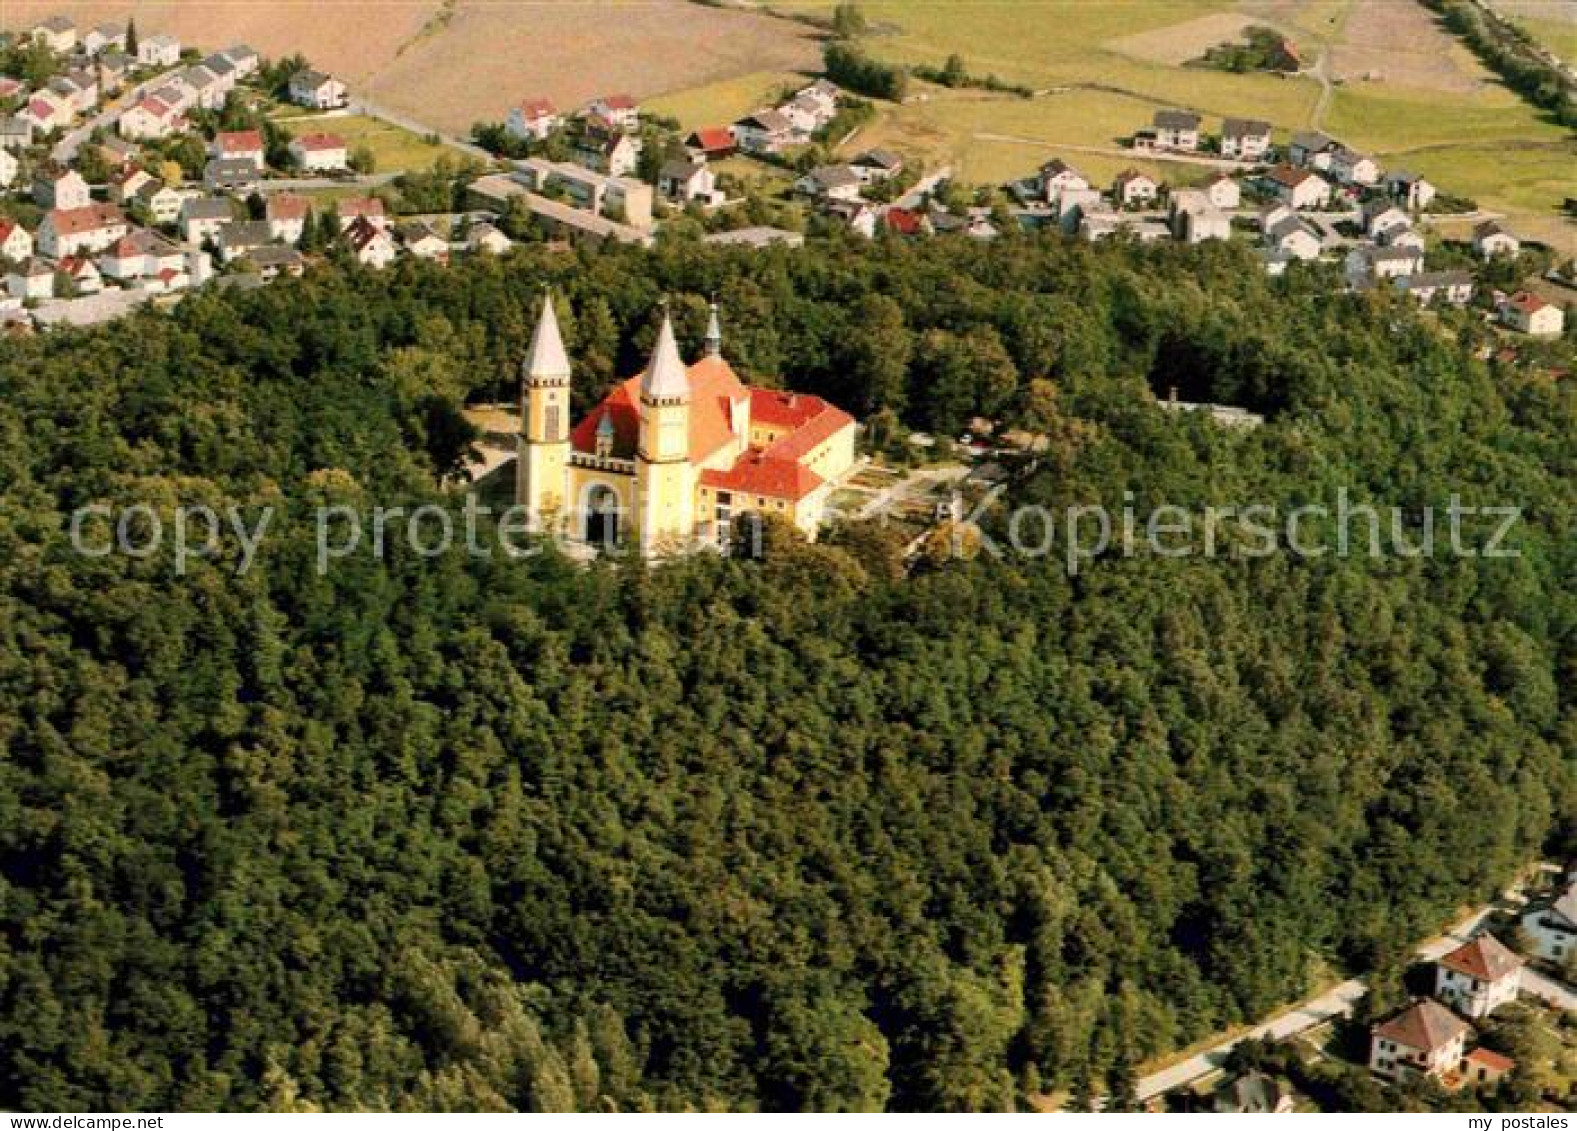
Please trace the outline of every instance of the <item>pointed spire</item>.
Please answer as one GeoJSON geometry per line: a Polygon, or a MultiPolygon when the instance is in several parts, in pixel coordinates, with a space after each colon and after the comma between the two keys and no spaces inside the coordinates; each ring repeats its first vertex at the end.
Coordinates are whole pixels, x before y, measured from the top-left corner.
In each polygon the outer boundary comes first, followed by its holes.
{"type": "Polygon", "coordinates": [[[720,323],[718,302],[714,299],[710,304],[709,320],[705,340],[705,347],[707,355],[713,357],[720,357],[722,350],[722,333],[720,323]]]}
{"type": "Polygon", "coordinates": [[[687,397],[690,391],[687,371],[678,351],[670,315],[665,306],[662,322],[652,355],[641,382],[641,391],[644,396],[654,399],[687,397]]]}
{"type": "Polygon", "coordinates": [[[523,366],[523,375],[528,380],[560,379],[567,380],[571,373],[570,365],[563,343],[550,293],[544,288],[543,301],[538,324],[533,335],[523,366]]]}

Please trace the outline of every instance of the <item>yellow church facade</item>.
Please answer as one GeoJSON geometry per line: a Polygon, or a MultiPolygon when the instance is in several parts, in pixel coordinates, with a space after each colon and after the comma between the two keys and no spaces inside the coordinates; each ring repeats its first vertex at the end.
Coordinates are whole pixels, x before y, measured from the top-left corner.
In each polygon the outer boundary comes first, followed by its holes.
{"type": "Polygon", "coordinates": [[[745,514],[776,514],[814,538],[833,489],[855,467],[855,421],[848,413],[813,395],[746,386],[723,357],[719,318],[714,306],[702,358],[687,366],[682,360],[666,311],[646,370],[621,383],[572,427],[569,420],[571,369],[551,299],[546,297],[523,368],[523,402],[515,500],[528,509],[538,530],[602,548],[629,546],[649,557],[726,544],[738,519],[745,514]]]}

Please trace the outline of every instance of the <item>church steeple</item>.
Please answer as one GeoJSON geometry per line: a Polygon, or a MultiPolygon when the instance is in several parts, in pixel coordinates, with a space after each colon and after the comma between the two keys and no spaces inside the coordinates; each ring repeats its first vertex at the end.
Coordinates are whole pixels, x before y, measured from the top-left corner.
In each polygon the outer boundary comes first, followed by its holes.
{"type": "Polygon", "coordinates": [[[567,384],[570,377],[570,364],[563,343],[551,295],[545,288],[538,322],[522,366],[522,374],[527,384],[567,384]]]}
{"type": "Polygon", "coordinates": [[[642,376],[641,391],[643,398],[652,401],[668,401],[687,400],[690,392],[688,373],[679,353],[669,313],[665,309],[663,319],[649,364],[642,376]]]}
{"type": "Polygon", "coordinates": [[[720,357],[722,350],[722,333],[720,323],[718,302],[714,299],[710,304],[709,318],[705,340],[705,351],[708,357],[720,357]]]}

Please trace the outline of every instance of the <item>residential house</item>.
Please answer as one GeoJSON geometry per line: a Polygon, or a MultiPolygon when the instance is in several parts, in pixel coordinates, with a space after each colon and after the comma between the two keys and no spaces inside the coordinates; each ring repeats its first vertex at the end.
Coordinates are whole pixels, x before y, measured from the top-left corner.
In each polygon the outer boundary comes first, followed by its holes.
{"type": "Polygon", "coordinates": [[[592,128],[586,128],[575,145],[575,158],[592,171],[615,177],[627,177],[638,169],[641,146],[639,139],[618,129],[592,128]]]}
{"type": "Polygon", "coordinates": [[[112,23],[104,23],[96,26],[85,33],[82,37],[81,45],[83,54],[90,56],[97,56],[109,49],[124,50],[127,44],[127,29],[125,25],[112,23]]]}
{"type": "Polygon", "coordinates": [[[179,76],[180,82],[190,89],[192,104],[202,109],[216,111],[223,108],[228,98],[228,88],[218,75],[205,65],[199,64],[184,69],[179,76]]]}
{"type": "Polygon", "coordinates": [[[408,254],[416,258],[433,260],[445,264],[449,263],[450,251],[450,242],[441,236],[427,223],[418,221],[400,225],[397,230],[400,243],[408,254]]]}
{"type": "Polygon", "coordinates": [[[184,253],[181,248],[158,234],[144,230],[134,230],[115,242],[98,257],[97,266],[103,277],[126,283],[157,276],[167,270],[184,274],[184,253]]]}
{"type": "Polygon", "coordinates": [[[217,243],[221,260],[228,264],[254,249],[268,246],[273,243],[274,237],[267,221],[256,221],[230,221],[221,227],[218,234],[217,243]]]}
{"type": "Polygon", "coordinates": [[[102,96],[113,96],[120,92],[136,64],[134,59],[123,51],[117,50],[110,50],[99,56],[95,64],[95,69],[102,96]]]}
{"type": "Polygon", "coordinates": [[[1159,185],[1154,179],[1136,169],[1128,169],[1115,178],[1112,192],[1114,200],[1123,207],[1146,207],[1154,203],[1159,193],[1159,185]]]}
{"type": "Polygon", "coordinates": [[[40,259],[32,259],[8,271],[6,278],[7,293],[13,298],[24,301],[41,301],[53,298],[55,285],[55,268],[40,259]]]}
{"type": "Polygon", "coordinates": [[[551,102],[546,99],[539,98],[526,101],[511,108],[505,123],[506,133],[521,140],[544,140],[562,125],[563,119],[555,110],[551,102]]]}
{"type": "Polygon", "coordinates": [[[31,145],[34,128],[34,123],[30,118],[19,115],[0,116],[0,149],[7,150],[25,149],[31,145]]]}
{"type": "Polygon", "coordinates": [[[173,224],[178,221],[182,205],[189,194],[164,183],[160,180],[150,178],[136,189],[132,202],[158,224],[173,224]]]}
{"type": "Polygon", "coordinates": [[[828,109],[824,103],[807,95],[799,95],[781,104],[777,109],[789,119],[797,133],[809,137],[828,123],[833,116],[833,111],[828,109]]]}
{"type": "Polygon", "coordinates": [[[764,109],[733,122],[732,131],[741,152],[755,154],[777,154],[794,141],[794,127],[785,115],[774,109],[764,109]]]}
{"type": "Polygon", "coordinates": [[[837,105],[841,96],[841,91],[834,83],[824,78],[819,78],[807,86],[795,92],[795,99],[810,99],[820,103],[828,120],[836,113],[837,105]]]}
{"type": "Polygon", "coordinates": [[[345,239],[352,253],[359,263],[376,269],[384,267],[395,258],[396,250],[393,240],[385,228],[373,224],[364,217],[358,217],[349,223],[344,232],[345,239]]]}
{"type": "Polygon", "coordinates": [[[862,153],[850,161],[849,165],[864,183],[870,184],[886,182],[899,175],[905,166],[902,157],[894,151],[882,148],[875,148],[862,153]]]}
{"type": "Polygon", "coordinates": [[[1049,202],[1055,201],[1065,192],[1071,190],[1084,190],[1090,187],[1089,182],[1076,170],[1061,159],[1053,158],[1042,165],[1039,169],[1035,181],[1037,195],[1049,202]]]}
{"type": "Polygon", "coordinates": [[[27,119],[35,133],[47,133],[69,127],[76,116],[71,101],[46,87],[33,93],[18,114],[27,119]]]}
{"type": "Polygon", "coordinates": [[[729,127],[703,127],[688,134],[683,141],[684,147],[691,155],[708,159],[720,159],[731,155],[739,148],[733,133],[729,127]]]}
{"type": "Polygon", "coordinates": [[[1519,993],[1522,960],[1492,935],[1483,934],[1441,958],[1437,964],[1435,995],[1442,1002],[1470,1019],[1478,1019],[1488,1016],[1498,1007],[1515,1001],[1519,993]]]}
{"type": "Polygon", "coordinates": [[[265,167],[265,142],[261,130],[246,130],[241,131],[217,133],[210,147],[211,157],[222,159],[245,159],[253,161],[257,169],[261,172],[265,167]]]}
{"type": "Polygon", "coordinates": [[[315,109],[324,110],[343,108],[348,102],[348,93],[345,84],[327,74],[315,70],[305,69],[292,76],[288,86],[289,99],[296,104],[315,109]]]}
{"type": "Polygon", "coordinates": [[[1203,190],[1211,206],[1221,211],[1230,211],[1238,209],[1241,205],[1241,190],[1236,180],[1224,173],[1207,182],[1203,190]]]}
{"type": "Polygon", "coordinates": [[[200,244],[210,240],[217,242],[220,230],[234,219],[231,201],[224,197],[190,197],[183,202],[179,219],[181,233],[184,240],[193,244],[200,244]]]}
{"type": "Polygon", "coordinates": [[[491,223],[484,221],[476,224],[471,228],[467,236],[467,248],[474,253],[503,254],[513,246],[513,241],[491,223]]]}
{"type": "Polygon", "coordinates": [[[207,162],[204,169],[204,185],[210,191],[229,191],[243,194],[253,192],[260,182],[261,177],[256,165],[249,159],[216,159],[207,162]]]}
{"type": "Polygon", "coordinates": [[[300,277],[305,271],[305,260],[301,253],[292,247],[264,246],[250,249],[239,257],[240,262],[250,264],[265,281],[270,281],[282,275],[300,277]]]}
{"type": "Polygon", "coordinates": [[[88,183],[76,170],[51,164],[40,167],[34,174],[32,194],[34,202],[42,209],[78,209],[86,206],[92,201],[88,183]]]}
{"type": "Polygon", "coordinates": [[[1326,206],[1330,199],[1330,186],[1321,176],[1307,169],[1299,169],[1284,165],[1272,169],[1267,178],[1270,186],[1279,198],[1293,209],[1319,209],[1326,206]]]}
{"type": "Polygon", "coordinates": [[[1338,146],[1330,155],[1329,171],[1341,184],[1364,186],[1371,186],[1377,183],[1381,172],[1377,163],[1371,158],[1344,146],[1338,146]]]}
{"type": "Polygon", "coordinates": [[[1424,234],[1410,224],[1398,225],[1387,228],[1377,240],[1381,246],[1414,248],[1422,252],[1426,246],[1424,234]]]}
{"type": "Polygon", "coordinates": [[[1386,233],[1395,228],[1411,228],[1411,220],[1407,212],[1393,204],[1389,198],[1379,197],[1364,203],[1360,213],[1366,234],[1372,239],[1383,241],[1386,233]]]}
{"type": "Polygon", "coordinates": [[[639,106],[635,99],[627,93],[618,93],[597,98],[588,105],[586,115],[598,117],[627,132],[634,132],[639,127],[639,106]]]}
{"type": "Polygon", "coordinates": [[[69,100],[74,111],[79,114],[84,114],[96,107],[100,99],[99,80],[95,70],[84,68],[74,68],[65,74],[52,79],[49,85],[62,97],[69,100]]]}
{"type": "Polygon", "coordinates": [[[880,218],[881,225],[888,231],[901,236],[913,237],[932,234],[934,230],[928,216],[910,209],[895,206],[886,210],[880,218]]]}
{"type": "Polygon", "coordinates": [[[22,263],[34,255],[34,241],[30,233],[15,220],[10,218],[0,218],[0,258],[15,263],[22,263]]]}
{"type": "Polygon", "coordinates": [[[1416,212],[1428,207],[1438,194],[1436,186],[1422,176],[1405,170],[1397,170],[1387,175],[1385,182],[1387,193],[1409,211],[1416,212]]]}
{"type": "Polygon", "coordinates": [[[1199,143],[1200,115],[1191,112],[1168,109],[1155,112],[1152,127],[1156,148],[1186,151],[1197,150],[1199,143]]]}
{"type": "Polygon", "coordinates": [[[794,190],[798,193],[817,200],[858,201],[861,197],[863,182],[857,173],[847,165],[828,165],[815,168],[794,182],[794,190]]]}
{"type": "Polygon", "coordinates": [[[1214,208],[1206,208],[1181,212],[1173,229],[1185,243],[1194,244],[1213,239],[1226,240],[1231,237],[1231,222],[1229,217],[1214,208]]]}
{"type": "Polygon", "coordinates": [[[1261,161],[1269,153],[1271,145],[1271,127],[1268,122],[1250,119],[1228,118],[1224,120],[1220,142],[1220,151],[1223,157],[1246,161],[1261,161]]]}
{"type": "Polygon", "coordinates": [[[65,55],[72,53],[76,47],[78,40],[76,28],[72,21],[62,16],[55,16],[33,27],[29,33],[29,38],[58,54],[65,55]]]}
{"type": "Polygon", "coordinates": [[[26,95],[27,85],[19,79],[5,75],[0,75],[0,100],[20,99],[26,95]]]}
{"type": "Polygon", "coordinates": [[[155,95],[149,95],[121,114],[117,122],[117,131],[122,138],[133,141],[166,139],[184,130],[186,122],[183,110],[155,95]]]}
{"type": "Polygon", "coordinates": [[[1317,259],[1323,250],[1323,240],[1318,229],[1304,218],[1296,215],[1288,215],[1271,223],[1264,231],[1264,241],[1267,248],[1290,255],[1294,259],[1306,261],[1317,259]]]}
{"type": "Polygon", "coordinates": [[[140,158],[141,150],[135,143],[116,136],[108,136],[98,143],[99,153],[103,161],[113,169],[123,170],[135,164],[140,158]]]}
{"type": "Polygon", "coordinates": [[[183,114],[198,106],[198,92],[185,80],[184,72],[180,75],[172,75],[154,89],[149,96],[183,114]]]}
{"type": "Polygon", "coordinates": [[[1469,1024],[1432,999],[1421,999],[1389,1020],[1375,1027],[1371,1036],[1370,1069],[1383,1077],[1401,1079],[1413,1076],[1439,1077],[1456,1068],[1463,1057],[1465,1038],[1471,1030],[1469,1024]]]}
{"type": "Polygon", "coordinates": [[[1501,1079],[1516,1068],[1516,1060],[1489,1049],[1481,1047],[1472,1050],[1463,1057],[1458,1069],[1458,1083],[1462,1086],[1493,1091],[1501,1079]]]}
{"type": "Polygon", "coordinates": [[[1500,313],[1502,323],[1507,327],[1532,336],[1555,336],[1560,334],[1564,327],[1564,313],[1561,308],[1529,292],[1523,291],[1513,295],[1501,304],[1500,313]]]}
{"type": "Polygon", "coordinates": [[[299,169],[306,172],[342,171],[349,167],[349,154],[347,142],[339,135],[321,132],[301,135],[292,139],[288,147],[299,169]]]}
{"type": "Polygon", "coordinates": [[[1455,306],[1464,305],[1472,299],[1474,287],[1471,275],[1465,271],[1437,271],[1433,272],[1421,272],[1394,280],[1394,285],[1399,292],[1409,295],[1426,306],[1436,301],[1455,306]]]}
{"type": "Polygon", "coordinates": [[[386,230],[389,226],[383,199],[375,197],[354,197],[340,200],[335,207],[335,214],[339,228],[342,232],[358,219],[364,219],[373,226],[386,230]]]}
{"type": "Polygon", "coordinates": [[[658,193],[665,199],[681,204],[696,202],[706,205],[717,204],[716,176],[704,160],[695,160],[687,157],[674,159],[664,163],[659,172],[658,193]]]}
{"type": "Polygon", "coordinates": [[[1474,229],[1472,237],[1472,245],[1475,252],[1485,259],[1501,256],[1515,256],[1520,250],[1520,240],[1496,220],[1488,220],[1477,225],[1474,229]]]}
{"type": "Polygon", "coordinates": [[[261,59],[257,51],[246,44],[236,44],[222,53],[234,68],[238,80],[244,80],[259,71],[261,64],[261,59]]]}
{"type": "Polygon", "coordinates": [[[1298,168],[1311,168],[1323,171],[1329,169],[1333,153],[1341,147],[1340,143],[1326,134],[1316,131],[1297,132],[1292,136],[1288,149],[1288,163],[1298,168]]]}
{"type": "Polygon", "coordinates": [[[1573,872],[1551,895],[1535,899],[1524,909],[1520,921],[1520,929],[1527,936],[1533,956],[1561,963],[1568,962],[1577,951],[1577,872],[1573,872]]]}
{"type": "Polygon", "coordinates": [[[1346,261],[1346,270],[1352,280],[1393,279],[1417,273],[1423,269],[1424,257],[1422,251],[1407,247],[1381,247],[1368,246],[1354,248],[1349,251],[1346,261]]]}
{"type": "Polygon", "coordinates": [[[1212,1105],[1214,1112],[1224,1114],[1282,1114],[1294,1111],[1293,1091],[1286,1082],[1257,1071],[1250,1071],[1224,1081],[1215,1088],[1212,1105]]]}
{"type": "Polygon", "coordinates": [[[0,148],[0,188],[9,188],[16,180],[20,172],[20,161],[12,151],[0,148]]]}
{"type": "Polygon", "coordinates": [[[179,40],[169,34],[157,34],[138,41],[137,62],[144,67],[155,69],[162,69],[176,66],[180,62],[181,48],[179,40]]]}
{"type": "Polygon", "coordinates": [[[198,66],[214,76],[214,89],[227,100],[229,95],[235,88],[239,80],[238,72],[227,56],[222,53],[214,53],[204,58],[198,66]]]}
{"type": "Polygon", "coordinates": [[[129,228],[124,214],[116,206],[108,204],[89,204],[83,207],[51,210],[46,214],[37,231],[37,249],[44,255],[56,259],[88,252],[97,252],[111,245],[127,234],[129,228]]]}
{"type": "Polygon", "coordinates": [[[85,256],[69,256],[57,261],[55,266],[56,280],[56,289],[61,292],[72,291],[80,297],[100,293],[103,289],[102,275],[90,257],[85,256]]]}
{"type": "Polygon", "coordinates": [[[265,217],[272,238],[294,246],[301,240],[307,218],[311,211],[311,202],[307,197],[289,192],[270,195],[265,204],[265,217]]]}

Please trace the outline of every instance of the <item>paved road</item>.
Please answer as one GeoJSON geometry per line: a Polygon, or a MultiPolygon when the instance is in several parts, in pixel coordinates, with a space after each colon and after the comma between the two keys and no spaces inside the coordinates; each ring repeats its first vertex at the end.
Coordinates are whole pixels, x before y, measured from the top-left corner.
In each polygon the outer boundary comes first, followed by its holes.
{"type": "Polygon", "coordinates": [[[61,136],[51,151],[51,157],[57,163],[66,164],[74,160],[79,149],[95,129],[101,127],[109,132],[123,110],[136,104],[144,95],[164,82],[168,77],[169,72],[164,72],[140,83],[128,91],[124,91],[114,99],[103,102],[95,115],[61,136]]]}
{"type": "MultiPolygon", "coordinates": [[[[1280,1014],[1250,1032],[1234,1037],[1188,1059],[1141,1079],[1137,1089],[1141,1101],[1189,1084],[1220,1069],[1233,1047],[1243,1039],[1268,1037],[1279,1040],[1304,1032],[1334,1018],[1349,1014],[1367,989],[1362,979],[1351,979],[1280,1014]]],[[[1416,952],[1420,960],[1432,962],[1470,939],[1478,930],[1492,908],[1485,907],[1459,923],[1446,934],[1426,942],[1416,952]]]]}
{"type": "Polygon", "coordinates": [[[1205,154],[1171,150],[1158,150],[1147,152],[1116,146],[1079,145],[1009,134],[978,132],[972,136],[981,140],[1033,146],[1040,149],[1119,157],[1131,160],[1152,160],[1189,164],[1232,171],[1246,171],[1257,167],[1255,163],[1213,156],[1205,154]]]}
{"type": "Polygon", "coordinates": [[[1555,1008],[1577,1012],[1577,991],[1568,986],[1532,969],[1524,968],[1521,985],[1523,993],[1538,998],[1555,1008]]]}
{"type": "Polygon", "coordinates": [[[267,179],[258,182],[258,191],[264,193],[286,191],[300,191],[354,187],[373,188],[391,183],[401,175],[395,172],[387,172],[335,178],[289,178],[267,179]]]}

